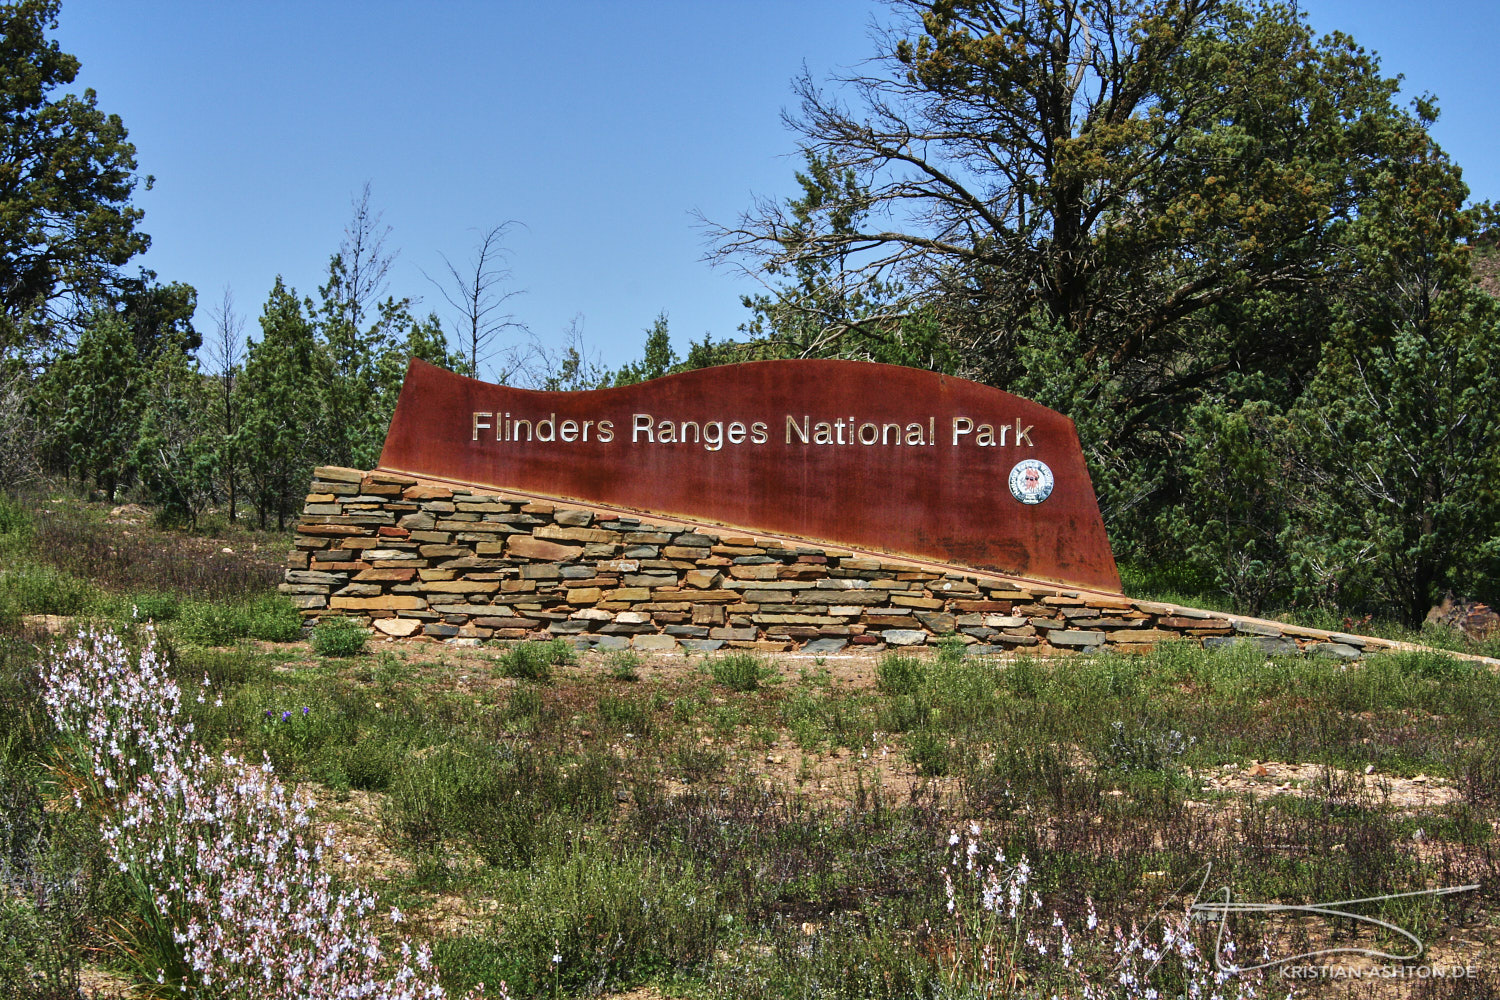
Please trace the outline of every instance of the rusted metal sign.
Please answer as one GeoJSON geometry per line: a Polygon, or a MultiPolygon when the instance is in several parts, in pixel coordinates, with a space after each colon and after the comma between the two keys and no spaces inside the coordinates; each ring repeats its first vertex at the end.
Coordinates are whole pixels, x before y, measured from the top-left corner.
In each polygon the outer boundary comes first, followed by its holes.
{"type": "Polygon", "coordinates": [[[971,381],[908,368],[833,360],[762,361],[687,372],[632,386],[583,392],[542,392],[488,384],[412,360],[379,462],[384,470],[526,492],[851,546],[1113,593],[1120,593],[1120,582],[1073,423],[1065,416],[1021,398],[971,381]]]}

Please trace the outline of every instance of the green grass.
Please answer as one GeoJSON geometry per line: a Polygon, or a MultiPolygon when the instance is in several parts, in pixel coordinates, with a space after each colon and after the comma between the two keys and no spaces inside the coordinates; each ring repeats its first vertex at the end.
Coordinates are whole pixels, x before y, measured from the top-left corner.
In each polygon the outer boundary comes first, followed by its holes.
{"type": "Polygon", "coordinates": [[[642,660],[639,654],[633,650],[615,650],[607,654],[606,659],[612,677],[618,681],[633,682],[640,680],[639,669],[642,665],[642,660]]]}
{"type": "Polygon", "coordinates": [[[500,911],[490,931],[444,940],[436,951],[439,962],[456,971],[448,976],[452,988],[467,989],[480,982],[506,981],[516,996],[552,995],[557,991],[590,995],[665,975],[701,974],[708,966],[725,923],[715,887],[691,868],[628,848],[574,839],[519,872],[496,880],[492,887],[500,911]]]}
{"type": "Polygon", "coordinates": [[[882,656],[877,666],[877,682],[881,690],[888,694],[899,696],[909,696],[920,690],[926,682],[927,662],[914,656],[893,653],[882,656]]]}
{"type": "Polygon", "coordinates": [[[341,617],[334,617],[321,619],[312,631],[312,649],[322,657],[349,657],[358,655],[364,652],[369,633],[366,627],[353,619],[341,617]]]}
{"type": "Polygon", "coordinates": [[[527,866],[547,850],[567,819],[582,820],[611,811],[615,804],[613,788],[619,764],[606,754],[590,754],[565,764],[554,755],[530,747],[455,741],[417,751],[392,774],[383,826],[388,835],[412,856],[447,859],[458,849],[472,853],[488,864],[507,868],[527,866]]]}
{"type": "Polygon", "coordinates": [[[6,571],[0,578],[0,603],[11,607],[19,614],[75,616],[88,613],[98,601],[98,592],[85,581],[78,579],[67,573],[45,565],[22,564],[6,571]]]}
{"type": "Polygon", "coordinates": [[[717,684],[737,692],[749,692],[757,690],[774,674],[774,670],[753,654],[744,652],[731,652],[714,658],[709,665],[710,673],[717,684]]]}
{"type": "Polygon", "coordinates": [[[526,641],[518,643],[506,650],[499,659],[499,668],[502,676],[541,682],[549,680],[552,667],[576,662],[576,652],[571,643],[561,638],[544,641],[526,641]]]}

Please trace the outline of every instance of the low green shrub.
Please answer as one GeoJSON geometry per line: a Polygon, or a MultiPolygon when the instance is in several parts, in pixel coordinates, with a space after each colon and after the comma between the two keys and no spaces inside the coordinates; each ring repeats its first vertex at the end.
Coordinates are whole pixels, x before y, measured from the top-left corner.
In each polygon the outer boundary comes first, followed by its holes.
{"type": "Polygon", "coordinates": [[[383,792],[388,788],[393,777],[397,772],[408,749],[404,743],[393,739],[388,734],[374,733],[361,738],[343,756],[342,767],[350,788],[383,792]]]}
{"type": "Polygon", "coordinates": [[[573,641],[559,637],[540,643],[553,666],[559,666],[577,663],[577,651],[573,641]]]}
{"type": "Polygon", "coordinates": [[[933,707],[930,699],[924,690],[919,690],[912,694],[895,696],[880,708],[877,719],[879,728],[891,732],[908,732],[928,726],[933,720],[933,707]]]}
{"type": "Polygon", "coordinates": [[[522,685],[514,687],[502,710],[502,718],[510,723],[521,723],[520,728],[533,728],[540,723],[545,713],[545,703],[542,692],[534,687],[522,685]]]}
{"type": "Polygon", "coordinates": [[[356,620],[341,616],[324,618],[314,627],[312,635],[312,648],[318,655],[328,657],[351,657],[364,652],[369,631],[356,620]]]}
{"type": "Polygon", "coordinates": [[[1123,772],[1175,772],[1180,766],[1180,759],[1196,739],[1163,724],[1141,721],[1128,725],[1120,720],[1110,724],[1108,738],[1098,756],[1100,767],[1123,772]]]}
{"type": "Polygon", "coordinates": [[[117,594],[166,590],[192,599],[231,602],[274,589],[285,569],[248,551],[204,553],[200,547],[175,544],[171,536],[152,531],[124,532],[116,525],[104,523],[96,511],[68,505],[56,510],[39,510],[32,515],[32,529],[24,550],[29,557],[91,582],[99,588],[117,594]]]}
{"type": "Polygon", "coordinates": [[[1014,810],[1035,808],[1039,802],[1055,808],[1091,808],[1098,800],[1098,782],[1075,769],[1067,760],[1065,752],[1054,746],[1038,743],[1032,734],[1023,730],[1008,734],[994,749],[991,757],[975,755],[961,761],[954,771],[965,802],[974,815],[1009,816],[1014,810]]]}
{"type": "Polygon", "coordinates": [[[576,652],[570,643],[562,638],[545,641],[527,641],[519,643],[507,650],[500,658],[499,665],[503,676],[538,681],[544,681],[550,678],[551,667],[576,662],[576,652]]]}
{"type": "Polygon", "coordinates": [[[288,598],[279,594],[269,594],[250,600],[248,607],[248,634],[250,638],[268,642],[285,643],[299,641],[303,636],[303,621],[298,609],[288,598]]]}
{"type": "Polygon", "coordinates": [[[913,947],[912,920],[906,921],[877,909],[872,912],[832,912],[811,940],[797,921],[785,921],[758,934],[715,964],[702,995],[713,1000],[780,1000],[787,997],[826,997],[835,1000],[956,1000],[960,998],[1004,995],[999,990],[966,992],[945,986],[941,946],[913,947]]]}
{"type": "Polygon", "coordinates": [[[913,656],[894,653],[889,653],[877,663],[877,684],[884,693],[895,695],[911,695],[921,689],[926,679],[926,667],[921,660],[913,656]]]}
{"type": "Polygon", "coordinates": [[[1500,802],[1500,741],[1493,738],[1487,741],[1482,741],[1462,752],[1456,766],[1458,785],[1466,802],[1473,805],[1494,805],[1500,802]]]}
{"type": "MultiPolygon", "coordinates": [[[[335,788],[383,789],[395,767],[395,756],[405,748],[406,724],[394,723],[401,736],[380,728],[370,732],[372,719],[368,704],[361,696],[332,695],[318,686],[309,685],[293,689],[260,689],[253,697],[237,698],[233,704],[241,719],[251,717],[242,734],[247,758],[253,760],[265,755],[274,763],[277,773],[297,779],[319,781],[335,788]]],[[[385,720],[374,713],[377,725],[385,720]]]]}
{"type": "Polygon", "coordinates": [[[939,639],[936,644],[938,661],[949,665],[962,662],[967,654],[968,646],[961,638],[955,635],[948,635],[939,639]]]}
{"type": "Polygon", "coordinates": [[[180,684],[197,684],[206,674],[210,681],[210,686],[221,693],[229,689],[263,677],[268,669],[264,655],[250,648],[214,648],[194,647],[178,648],[165,640],[159,639],[162,648],[167,651],[180,684]]]}
{"type": "Polygon", "coordinates": [[[17,499],[0,493],[0,545],[15,545],[24,544],[31,536],[33,529],[30,513],[17,499]]]}
{"type": "Polygon", "coordinates": [[[146,592],[133,595],[129,600],[134,616],[137,620],[148,621],[160,624],[175,621],[180,614],[181,602],[177,594],[166,592],[146,592]]]}
{"type": "Polygon", "coordinates": [[[715,682],[736,691],[747,692],[758,689],[771,670],[760,658],[750,653],[742,652],[734,652],[719,657],[711,662],[710,669],[715,682]]]}
{"type": "Polygon", "coordinates": [[[31,897],[7,892],[0,900],[0,996],[46,1000],[62,1000],[82,996],[79,974],[85,944],[83,918],[76,901],[53,894],[41,905],[31,897]]]}
{"type": "Polygon", "coordinates": [[[668,759],[668,765],[673,775],[685,782],[691,783],[717,777],[723,772],[727,762],[727,752],[720,746],[689,743],[678,747],[668,759]]]}
{"type": "Polygon", "coordinates": [[[792,733],[798,745],[806,752],[813,752],[829,737],[827,711],[828,698],[817,696],[805,690],[799,690],[781,704],[781,721],[792,733]]]}
{"type": "Polygon", "coordinates": [[[107,909],[97,874],[105,869],[88,852],[100,850],[97,836],[79,836],[77,817],[48,811],[43,796],[25,765],[0,760],[0,872],[4,876],[0,891],[0,996],[59,1000],[81,996],[79,973],[89,941],[90,908],[107,909]]]}
{"type": "Polygon", "coordinates": [[[998,693],[1002,682],[1001,669],[992,659],[977,657],[964,660],[939,658],[927,673],[921,695],[932,704],[934,718],[940,718],[944,728],[952,730],[971,724],[982,725],[990,723],[1001,715],[1002,708],[998,693]]]}
{"type": "Polygon", "coordinates": [[[946,735],[924,728],[909,733],[906,738],[908,756],[920,774],[929,777],[943,777],[951,772],[953,750],[946,735]]]}
{"type": "Polygon", "coordinates": [[[598,702],[597,710],[601,727],[609,731],[628,732],[638,737],[649,735],[653,726],[650,714],[642,704],[632,700],[605,695],[598,702]]]}
{"type": "Polygon", "coordinates": [[[1041,697],[1051,678],[1050,670],[1033,657],[1022,655],[1009,665],[1002,674],[1003,685],[1011,695],[1025,699],[1036,699],[1041,697]]]}
{"type": "Polygon", "coordinates": [[[631,682],[639,680],[638,670],[642,662],[640,655],[633,650],[615,650],[609,654],[606,661],[610,668],[611,676],[617,680],[631,682]]]}
{"type": "Polygon", "coordinates": [[[181,606],[173,632],[174,637],[181,642],[205,647],[220,647],[232,645],[249,634],[249,612],[244,606],[236,603],[225,603],[202,601],[191,601],[181,606]]]}
{"type": "Polygon", "coordinates": [[[508,868],[529,865],[551,844],[560,816],[590,817],[615,808],[614,787],[621,765],[606,748],[563,766],[556,754],[532,747],[462,742],[423,749],[407,755],[391,778],[382,821],[384,829],[400,846],[419,858],[443,857],[464,844],[489,864],[508,868]]]}
{"type": "Polygon", "coordinates": [[[507,881],[500,892],[504,919],[492,937],[441,938],[434,952],[456,990],[466,989],[480,981],[506,980],[514,996],[554,995],[559,988],[570,994],[608,991],[663,972],[694,973],[707,968],[721,931],[720,907],[715,887],[691,868],[672,868],[653,858],[585,840],[570,850],[542,858],[533,868],[507,881]]]}
{"type": "Polygon", "coordinates": [[[16,614],[46,614],[66,616],[80,615],[91,609],[97,597],[93,587],[86,581],[48,566],[24,565],[0,573],[0,605],[8,605],[14,608],[16,614]]]}

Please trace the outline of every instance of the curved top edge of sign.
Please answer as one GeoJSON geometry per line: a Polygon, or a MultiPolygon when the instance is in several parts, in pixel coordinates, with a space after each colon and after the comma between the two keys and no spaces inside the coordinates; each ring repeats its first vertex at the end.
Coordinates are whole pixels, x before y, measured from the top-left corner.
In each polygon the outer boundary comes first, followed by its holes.
{"type": "Polygon", "coordinates": [[[1071,417],[1034,401],[999,388],[959,376],[914,367],[878,362],[840,359],[767,359],[726,364],[675,372],[638,383],[581,390],[548,390],[506,385],[456,373],[413,356],[409,362],[408,371],[419,367],[431,369],[450,379],[460,379],[481,386],[498,387],[544,399],[576,398],[585,394],[601,395],[632,392],[646,385],[657,386],[676,381],[691,381],[702,378],[719,379],[738,371],[784,367],[801,370],[823,369],[833,378],[840,372],[858,372],[865,375],[875,374],[877,370],[893,378],[935,380],[941,383],[950,381],[979,392],[990,393],[1042,410],[1072,424],[1071,417]]]}
{"type": "Polygon", "coordinates": [[[380,465],[412,474],[557,497],[878,551],[992,573],[1118,594],[1120,583],[1073,420],[1019,395],[967,379],[904,366],[830,359],[775,359],[689,370],[640,383],[582,391],[526,389],[489,383],[412,358],[381,454],[380,465]]]}

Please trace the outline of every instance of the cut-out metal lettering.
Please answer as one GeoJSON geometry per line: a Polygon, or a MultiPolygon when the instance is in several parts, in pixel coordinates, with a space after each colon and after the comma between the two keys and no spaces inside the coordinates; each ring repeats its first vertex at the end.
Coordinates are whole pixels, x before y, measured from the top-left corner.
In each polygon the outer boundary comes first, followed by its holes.
{"type": "Polygon", "coordinates": [[[1072,421],[1031,401],[971,381],[909,368],[832,360],[764,361],[690,371],[632,386],[583,392],[543,392],[488,384],[412,360],[379,463],[386,470],[691,519],[1117,593],[1120,582],[1072,421]]]}

